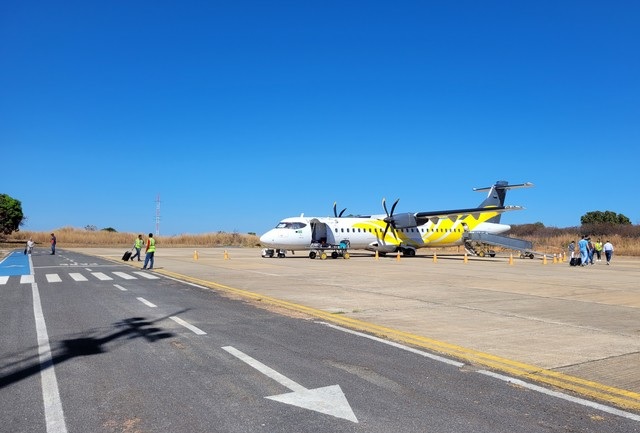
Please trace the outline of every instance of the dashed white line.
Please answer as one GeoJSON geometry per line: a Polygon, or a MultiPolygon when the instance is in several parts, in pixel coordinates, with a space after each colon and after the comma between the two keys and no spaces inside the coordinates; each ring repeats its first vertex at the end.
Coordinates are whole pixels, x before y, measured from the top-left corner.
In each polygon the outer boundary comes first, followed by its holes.
{"type": "Polygon", "coordinates": [[[170,319],[190,330],[196,334],[199,335],[206,335],[206,332],[192,325],[176,316],[170,316],[170,319]]]}
{"type": "Polygon", "coordinates": [[[0,276],[0,284],[6,284],[9,278],[8,276],[0,276]]]}
{"type": "Polygon", "coordinates": [[[115,287],[122,291],[127,291],[127,289],[117,284],[114,284],[114,288],[115,287]]]}
{"type": "Polygon", "coordinates": [[[34,279],[34,275],[22,275],[20,279],[20,283],[23,284],[33,284],[35,280],[34,279]]]}
{"type": "Polygon", "coordinates": [[[149,301],[141,297],[137,297],[136,299],[148,306],[152,308],[156,308],[157,306],[149,301]]]}

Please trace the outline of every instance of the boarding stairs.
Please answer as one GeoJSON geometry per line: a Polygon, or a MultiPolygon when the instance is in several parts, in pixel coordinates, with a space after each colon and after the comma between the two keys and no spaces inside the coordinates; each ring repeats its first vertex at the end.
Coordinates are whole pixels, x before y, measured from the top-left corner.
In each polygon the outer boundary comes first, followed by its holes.
{"type": "Polygon", "coordinates": [[[497,235],[486,232],[468,232],[463,235],[465,243],[465,248],[469,254],[476,255],[482,257],[486,255],[495,256],[495,252],[492,250],[488,250],[484,247],[487,245],[497,246],[513,250],[519,251],[521,256],[524,256],[533,258],[533,254],[531,251],[533,247],[532,242],[506,236],[497,235]]]}

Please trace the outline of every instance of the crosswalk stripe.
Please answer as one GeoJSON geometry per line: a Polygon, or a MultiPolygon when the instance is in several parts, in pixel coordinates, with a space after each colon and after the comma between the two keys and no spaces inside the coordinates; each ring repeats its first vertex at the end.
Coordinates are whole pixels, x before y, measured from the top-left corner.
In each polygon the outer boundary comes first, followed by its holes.
{"type": "Polygon", "coordinates": [[[92,275],[93,275],[100,280],[103,281],[113,280],[114,279],[101,272],[93,272],[92,275]]]}
{"type": "Polygon", "coordinates": [[[62,281],[59,275],[57,274],[46,274],[46,278],[49,283],[56,282],[60,282],[62,281]]]}
{"type": "MultiPolygon", "coordinates": [[[[159,279],[159,277],[150,273],[140,272],[133,272],[138,275],[133,275],[130,273],[114,271],[113,275],[125,280],[134,280],[140,277],[147,279],[159,279]]],[[[58,283],[63,281],[67,274],[62,273],[62,275],[55,273],[53,274],[45,274],[45,277],[48,283],[58,283]]],[[[75,272],[68,273],[70,278],[77,282],[81,282],[88,281],[88,278],[83,274],[75,272]]],[[[115,279],[113,277],[102,272],[91,272],[92,275],[99,280],[104,281],[110,281],[115,279]]],[[[35,282],[35,275],[22,275],[20,276],[14,276],[20,278],[20,284],[29,284],[35,282]]],[[[0,285],[6,285],[12,276],[0,276],[0,285]]]]}
{"type": "Polygon", "coordinates": [[[69,273],[70,277],[75,281],[88,281],[88,279],[86,277],[79,273],[69,273]]]}
{"type": "Polygon", "coordinates": [[[159,277],[155,275],[149,273],[143,272],[134,272],[134,274],[136,274],[144,278],[149,279],[159,279],[159,277]]]}
{"type": "Polygon", "coordinates": [[[124,272],[112,272],[116,275],[124,279],[129,280],[136,279],[136,277],[128,274],[124,272]]]}

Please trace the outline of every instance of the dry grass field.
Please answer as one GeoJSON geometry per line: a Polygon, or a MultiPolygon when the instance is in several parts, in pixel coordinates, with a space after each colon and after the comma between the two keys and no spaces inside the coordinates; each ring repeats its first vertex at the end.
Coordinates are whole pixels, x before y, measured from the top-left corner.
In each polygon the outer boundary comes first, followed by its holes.
{"type": "MultiPolygon", "coordinates": [[[[531,241],[534,246],[534,251],[552,255],[567,252],[567,246],[571,240],[578,241],[583,234],[589,234],[594,241],[601,238],[602,242],[610,240],[614,246],[616,255],[640,256],[640,226],[625,226],[619,227],[604,226],[576,227],[560,229],[534,225],[513,226],[510,236],[531,241]]],[[[157,247],[260,247],[259,237],[254,234],[247,234],[218,232],[201,234],[185,234],[170,236],[156,236],[157,247]]],[[[130,248],[138,234],[100,230],[92,231],[76,228],[67,227],[54,230],[59,248],[72,247],[109,247],[130,248]]],[[[0,245],[5,249],[24,245],[30,237],[41,247],[49,245],[50,232],[18,231],[0,240],[0,245]]],[[[464,252],[459,246],[437,251],[464,252]]],[[[141,233],[146,240],[147,233],[141,233]]],[[[429,250],[421,250],[428,254],[429,250]]]]}

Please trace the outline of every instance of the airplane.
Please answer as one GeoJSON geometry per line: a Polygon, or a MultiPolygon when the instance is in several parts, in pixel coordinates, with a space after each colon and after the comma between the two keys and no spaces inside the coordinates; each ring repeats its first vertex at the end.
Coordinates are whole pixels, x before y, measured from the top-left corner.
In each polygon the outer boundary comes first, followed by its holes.
{"type": "Polygon", "coordinates": [[[286,251],[309,251],[309,258],[315,259],[319,253],[323,259],[327,257],[325,250],[331,251],[331,258],[349,257],[347,249],[365,250],[378,253],[381,257],[389,253],[400,252],[405,256],[415,256],[417,249],[428,247],[446,247],[464,245],[469,233],[486,233],[496,235],[510,230],[510,225],[499,223],[503,212],[524,209],[519,206],[504,206],[506,192],[511,189],[533,187],[532,183],[510,184],[506,181],[498,181],[490,187],[474,188],[478,192],[488,191],[487,196],[478,207],[438,211],[395,213],[399,199],[394,202],[389,212],[384,197],[381,204],[386,214],[343,216],[345,209],[338,213],[335,202],[333,207],[334,217],[305,217],[303,213],[298,217],[285,218],[260,237],[263,257],[286,257],[286,251]]]}

